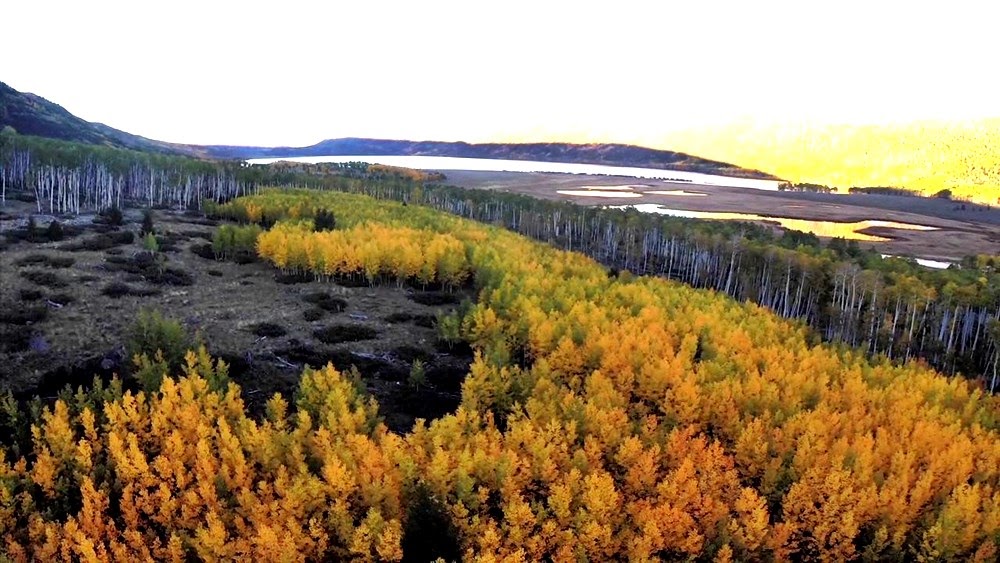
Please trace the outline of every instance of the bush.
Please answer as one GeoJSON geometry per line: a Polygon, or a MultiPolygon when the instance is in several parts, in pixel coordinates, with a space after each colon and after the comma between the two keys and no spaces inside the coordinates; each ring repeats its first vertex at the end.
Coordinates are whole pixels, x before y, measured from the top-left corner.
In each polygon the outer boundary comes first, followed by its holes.
{"type": "Polygon", "coordinates": [[[311,322],[316,321],[324,317],[325,313],[324,309],[316,308],[312,308],[306,310],[303,314],[304,320],[311,322]]]}
{"type": "Polygon", "coordinates": [[[313,304],[317,307],[326,311],[337,313],[344,311],[347,307],[347,303],[344,299],[332,296],[323,292],[318,292],[305,295],[302,300],[313,304]]]}
{"type": "Polygon", "coordinates": [[[44,254],[30,254],[16,260],[14,264],[18,266],[29,266],[36,265],[47,266],[53,268],[67,268],[71,266],[75,263],[75,259],[68,257],[57,257],[44,254]]]}
{"type": "Polygon", "coordinates": [[[50,222],[50,223],[46,231],[47,238],[51,241],[61,241],[64,237],[64,231],[61,224],[58,221],[54,220],[50,222]]]}
{"type": "Polygon", "coordinates": [[[26,228],[27,240],[32,241],[36,240],[38,236],[38,229],[36,220],[34,215],[29,216],[26,228]]]}
{"type": "Polygon", "coordinates": [[[33,270],[21,272],[21,276],[34,284],[54,288],[65,287],[68,285],[66,281],[61,278],[54,273],[45,271],[33,270]]]}
{"type": "Polygon", "coordinates": [[[23,301],[33,301],[41,299],[43,295],[42,291],[35,289],[21,289],[19,292],[19,299],[23,301]]]}
{"type": "MultiPolygon", "coordinates": [[[[139,371],[157,371],[164,366],[172,373],[183,365],[185,353],[192,345],[191,339],[181,324],[176,320],[164,317],[159,311],[142,310],[130,329],[126,345],[127,353],[139,371]]],[[[152,383],[156,383],[153,389],[158,388],[158,383],[149,372],[143,376],[152,383]]]]}
{"type": "Polygon", "coordinates": [[[16,307],[5,304],[0,309],[0,324],[23,325],[27,325],[36,323],[46,319],[49,311],[46,306],[34,306],[16,307]]]}
{"type": "Polygon", "coordinates": [[[132,296],[143,297],[156,295],[160,292],[155,289],[146,289],[133,287],[121,282],[113,282],[102,288],[102,294],[112,298],[119,298],[125,296],[132,296]]]}
{"type": "Polygon", "coordinates": [[[140,230],[140,236],[145,237],[151,234],[155,234],[153,219],[153,213],[151,209],[146,209],[143,213],[143,218],[140,230]]]}
{"type": "Polygon", "coordinates": [[[433,306],[437,306],[455,304],[459,303],[459,297],[454,294],[442,292],[425,292],[421,293],[414,293],[407,296],[410,300],[422,305],[433,306]]]}
{"type": "Polygon", "coordinates": [[[426,385],[426,378],[425,369],[423,361],[419,359],[413,360],[408,378],[408,385],[413,390],[419,390],[426,385]]]}
{"type": "Polygon", "coordinates": [[[147,232],[143,237],[143,246],[145,250],[151,254],[156,254],[159,250],[159,244],[155,235],[151,232],[147,232]]]}
{"type": "Polygon", "coordinates": [[[268,322],[263,322],[255,325],[250,329],[257,337],[279,337],[286,334],[286,330],[281,326],[277,324],[268,322]]]}
{"type": "Polygon", "coordinates": [[[358,325],[335,325],[315,330],[313,335],[320,341],[327,344],[333,344],[373,339],[377,337],[377,331],[370,327],[358,325]]]}
{"type": "Polygon", "coordinates": [[[124,217],[122,211],[117,206],[113,206],[101,212],[98,217],[98,222],[100,222],[110,226],[120,226],[124,224],[124,217]]]}

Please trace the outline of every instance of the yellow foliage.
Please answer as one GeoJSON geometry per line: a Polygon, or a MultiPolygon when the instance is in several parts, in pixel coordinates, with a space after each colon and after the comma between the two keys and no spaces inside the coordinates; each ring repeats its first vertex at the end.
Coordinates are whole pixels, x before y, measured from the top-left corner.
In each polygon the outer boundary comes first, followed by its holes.
{"type": "Polygon", "coordinates": [[[463,559],[490,561],[585,560],[994,560],[1000,521],[1000,443],[995,401],[963,380],[948,379],[917,365],[872,364],[851,351],[809,344],[805,329],[754,307],[658,279],[610,277],[597,263],[498,230],[429,211],[339,194],[267,193],[251,201],[269,217],[307,216],[320,206],[333,210],[343,231],[315,233],[293,223],[281,223],[259,239],[259,249],[280,267],[341,274],[404,277],[474,275],[479,294],[458,330],[476,351],[457,411],[399,437],[379,423],[377,404],[332,365],[303,373],[295,402],[273,396],[259,421],[247,416],[238,385],[224,385],[226,368],[202,351],[190,354],[178,378],[167,377],[155,393],[127,393],[91,409],[55,402],[33,428],[31,459],[0,461],[0,530],[5,536],[4,555],[16,560],[256,559],[266,561],[401,559],[409,515],[433,509],[446,524],[463,559]]]}

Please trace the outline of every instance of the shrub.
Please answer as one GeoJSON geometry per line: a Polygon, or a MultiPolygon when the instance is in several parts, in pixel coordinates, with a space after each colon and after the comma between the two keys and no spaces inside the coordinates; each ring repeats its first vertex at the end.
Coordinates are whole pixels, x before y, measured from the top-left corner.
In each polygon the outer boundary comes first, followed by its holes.
{"type": "Polygon", "coordinates": [[[318,329],[314,332],[314,336],[323,343],[332,344],[372,339],[377,337],[377,331],[370,327],[358,325],[334,325],[318,329]]]}
{"type": "Polygon", "coordinates": [[[155,295],[159,293],[157,290],[151,289],[144,289],[132,287],[125,283],[116,281],[109,284],[102,289],[102,294],[112,298],[119,298],[127,295],[132,296],[146,296],[155,295]]]}
{"type": "Polygon", "coordinates": [[[156,254],[159,250],[159,244],[155,235],[151,232],[147,232],[143,237],[143,246],[145,250],[151,254],[156,254]]]}
{"type": "Polygon", "coordinates": [[[47,238],[51,241],[61,241],[64,237],[64,231],[61,224],[58,221],[54,220],[50,222],[50,223],[46,231],[47,238]]]}
{"type": "Polygon", "coordinates": [[[263,322],[255,325],[250,329],[256,336],[263,337],[279,337],[286,334],[286,330],[281,326],[277,324],[268,322],[263,322]]]}
{"type": "Polygon", "coordinates": [[[144,237],[151,234],[155,234],[153,219],[153,213],[151,209],[146,209],[143,213],[143,217],[141,226],[140,231],[140,236],[144,237]]]}
{"type": "Polygon", "coordinates": [[[24,271],[20,273],[21,276],[34,284],[53,288],[64,287],[68,285],[67,282],[52,272],[34,270],[29,271],[24,271]]]}
{"type": "Polygon", "coordinates": [[[418,358],[418,359],[413,360],[408,378],[408,384],[411,389],[418,390],[426,385],[426,378],[425,369],[423,361],[418,358]]]}
{"type": "Polygon", "coordinates": [[[459,297],[454,294],[442,292],[425,292],[421,293],[414,293],[407,296],[410,300],[422,305],[433,306],[437,306],[455,304],[459,303],[459,297]]]}
{"type": "Polygon", "coordinates": [[[111,208],[106,209],[99,214],[99,222],[112,226],[120,226],[124,224],[124,217],[122,211],[116,206],[109,207],[111,208]]]}
{"type": "Polygon", "coordinates": [[[37,222],[34,215],[29,216],[26,228],[27,238],[29,241],[33,241],[37,238],[38,234],[37,222]]]}
{"type": "Polygon", "coordinates": [[[314,232],[334,230],[336,225],[336,220],[332,212],[322,207],[321,209],[317,210],[314,217],[314,232]]]}
{"type": "Polygon", "coordinates": [[[25,301],[32,301],[36,300],[41,299],[43,295],[42,291],[35,289],[21,289],[19,292],[19,296],[20,300],[25,301]]]}
{"type": "Polygon", "coordinates": [[[48,309],[44,306],[34,306],[16,307],[4,304],[0,311],[0,324],[24,325],[33,324],[44,320],[48,315],[48,309]]]}
{"type": "Polygon", "coordinates": [[[341,298],[334,297],[327,293],[321,292],[306,294],[302,300],[313,304],[317,307],[326,311],[337,313],[344,311],[347,306],[347,301],[341,298]]]}
{"type": "MultiPolygon", "coordinates": [[[[191,339],[181,324],[176,320],[164,317],[159,311],[141,310],[130,329],[126,345],[127,353],[137,368],[137,372],[146,372],[142,375],[150,382],[158,378],[150,374],[154,372],[158,373],[164,365],[170,374],[181,367],[186,352],[192,345],[191,339]]],[[[158,379],[162,381],[162,372],[158,379]]],[[[158,384],[151,389],[158,388],[158,384]]]]}

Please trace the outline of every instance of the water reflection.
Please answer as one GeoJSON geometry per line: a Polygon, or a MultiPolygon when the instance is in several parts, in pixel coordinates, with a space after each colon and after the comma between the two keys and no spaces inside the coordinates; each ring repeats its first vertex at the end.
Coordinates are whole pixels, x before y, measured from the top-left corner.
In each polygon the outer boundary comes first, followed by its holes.
{"type": "Polygon", "coordinates": [[[691,192],[684,190],[653,190],[651,191],[645,191],[644,194],[650,194],[670,196],[686,196],[705,197],[709,194],[701,192],[691,192]]]}
{"type": "Polygon", "coordinates": [[[605,186],[601,185],[592,185],[578,186],[574,188],[579,190],[618,191],[630,191],[636,188],[646,188],[651,186],[643,184],[633,184],[629,185],[609,185],[605,186]]]}
{"type": "Polygon", "coordinates": [[[855,222],[842,222],[798,219],[729,212],[712,212],[671,209],[658,204],[640,204],[614,207],[620,209],[633,208],[643,212],[663,214],[676,217],[723,220],[760,221],[780,224],[784,228],[813,233],[818,236],[831,238],[835,237],[870,242],[884,242],[892,239],[857,232],[873,227],[879,227],[895,229],[927,231],[939,229],[929,226],[880,220],[867,220],[855,222]]]}
{"type": "Polygon", "coordinates": [[[735,187],[777,191],[780,181],[730,177],[683,171],[602,165],[569,163],[431,156],[338,155],[334,156],[320,156],[248,159],[249,164],[266,164],[282,160],[313,163],[324,162],[346,162],[357,161],[428,170],[507,171],[514,172],[545,172],[602,175],[657,179],[706,185],[735,187]]]}
{"type": "MultiPolygon", "coordinates": [[[[918,265],[929,268],[936,269],[946,269],[953,265],[953,262],[942,261],[920,258],[912,258],[918,265]]],[[[888,254],[882,254],[882,258],[891,258],[895,257],[907,259],[907,257],[899,256],[888,254]]]]}
{"type": "Polygon", "coordinates": [[[588,190],[557,190],[557,193],[563,195],[589,197],[620,198],[637,198],[642,197],[641,193],[626,191],[615,191],[593,190],[586,189],[588,190]]]}

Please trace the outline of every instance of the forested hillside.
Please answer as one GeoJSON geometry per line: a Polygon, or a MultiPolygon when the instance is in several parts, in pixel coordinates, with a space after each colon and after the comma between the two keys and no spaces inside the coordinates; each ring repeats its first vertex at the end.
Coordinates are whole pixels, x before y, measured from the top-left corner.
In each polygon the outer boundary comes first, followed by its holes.
{"type": "Polygon", "coordinates": [[[824,560],[868,559],[995,560],[1000,522],[1000,442],[996,400],[961,379],[948,379],[919,364],[893,365],[844,346],[815,345],[808,329],[756,306],[666,280],[612,272],[590,258],[422,206],[381,201],[354,194],[284,190],[209,206],[210,214],[274,225],[258,237],[258,250],[279,269],[319,276],[362,276],[369,284],[436,282],[474,287],[477,301],[437,323],[442,340],[469,343],[477,351],[456,412],[397,436],[378,421],[378,406],[340,366],[305,371],[295,398],[274,396],[260,420],[247,416],[240,387],[227,383],[226,366],[194,352],[183,369],[151,392],[122,391],[115,383],[63,397],[36,415],[6,406],[3,417],[4,462],[0,466],[0,525],[4,554],[13,560],[132,559],[296,559],[430,560],[436,557],[520,561],[587,559],[824,560]]]}
{"type": "Polygon", "coordinates": [[[40,212],[96,211],[112,205],[200,208],[204,198],[220,201],[257,191],[264,185],[304,186],[366,194],[380,198],[421,203],[468,218],[499,225],[568,250],[580,251],[611,267],[641,274],[657,274],[760,304],[786,317],[802,320],[826,340],[843,342],[898,361],[920,357],[944,372],[978,378],[991,390],[997,387],[998,336],[1000,313],[1000,259],[991,256],[969,257],[958,270],[931,271],[901,259],[887,259],[838,238],[824,243],[814,236],[792,231],[777,239],[768,230],[750,224],[697,221],[539,200],[524,196],[442,186],[440,176],[360,163],[311,165],[279,163],[268,166],[164,156],[19,136],[0,135],[0,184],[5,198],[8,190],[33,197],[40,212]]]}

